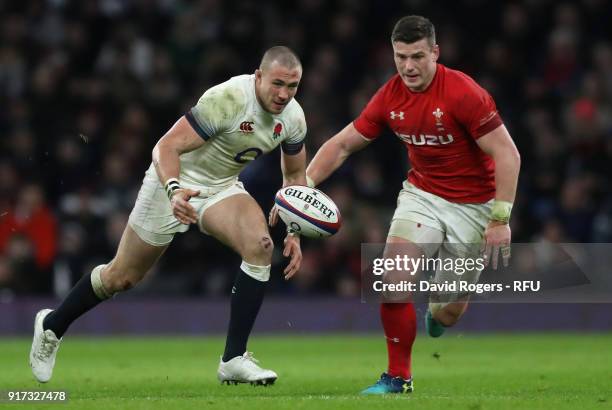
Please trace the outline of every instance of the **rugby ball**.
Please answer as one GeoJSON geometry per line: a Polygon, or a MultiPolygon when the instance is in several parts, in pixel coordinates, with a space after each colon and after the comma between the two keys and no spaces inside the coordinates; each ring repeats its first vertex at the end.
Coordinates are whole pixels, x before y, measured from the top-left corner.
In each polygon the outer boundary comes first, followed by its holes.
{"type": "Polygon", "coordinates": [[[280,217],[288,227],[301,235],[312,238],[319,238],[331,236],[337,232],[341,225],[341,215],[335,203],[324,193],[317,189],[299,185],[293,185],[282,188],[276,193],[275,201],[280,217]]]}

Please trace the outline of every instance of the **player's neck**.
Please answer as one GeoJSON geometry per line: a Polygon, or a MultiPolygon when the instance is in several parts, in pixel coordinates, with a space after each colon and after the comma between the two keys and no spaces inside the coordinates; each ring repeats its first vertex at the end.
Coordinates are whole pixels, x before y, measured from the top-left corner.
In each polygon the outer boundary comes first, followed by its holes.
{"type": "Polygon", "coordinates": [[[258,106],[259,106],[260,110],[270,115],[276,115],[268,110],[267,110],[260,97],[258,89],[256,82],[254,84],[254,92],[256,101],[258,106]]]}
{"type": "Polygon", "coordinates": [[[255,97],[255,99],[258,105],[261,110],[266,111],[264,106],[259,95],[258,87],[256,82],[254,82],[253,87],[254,87],[253,89],[255,97]]]}

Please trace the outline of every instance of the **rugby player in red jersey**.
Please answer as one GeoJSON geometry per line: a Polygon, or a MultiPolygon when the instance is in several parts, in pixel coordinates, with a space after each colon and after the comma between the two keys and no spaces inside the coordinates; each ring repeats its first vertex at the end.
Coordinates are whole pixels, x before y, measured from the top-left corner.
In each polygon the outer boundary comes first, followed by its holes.
{"type": "MultiPolygon", "coordinates": [[[[496,269],[500,250],[505,265],[510,257],[511,233],[509,219],[515,196],[520,164],[520,156],[489,94],[467,75],[437,63],[440,51],[436,43],[434,25],[423,16],[405,16],[395,25],[391,38],[397,73],[378,90],[360,115],[321,147],[307,169],[308,185],[315,186],[328,178],[352,153],[365,147],[379,136],[386,126],[406,145],[411,166],[398,198],[398,204],[391,222],[384,256],[392,258],[398,254],[398,244],[404,254],[412,257],[465,258],[481,256],[496,269]]],[[[395,300],[388,295],[381,305],[381,318],[387,342],[388,367],[376,384],[364,390],[365,394],[403,393],[412,391],[411,352],[416,333],[415,309],[409,299],[395,300]]],[[[460,319],[467,307],[469,295],[458,293],[447,299],[430,299],[426,317],[426,329],[431,336],[437,337],[460,319]]],[[[457,279],[456,272],[439,269],[433,280],[440,283],[457,279]]],[[[461,274],[461,281],[478,282],[480,270],[475,268],[461,274]]],[[[386,271],[385,276],[389,277],[393,272],[386,271]]]]}

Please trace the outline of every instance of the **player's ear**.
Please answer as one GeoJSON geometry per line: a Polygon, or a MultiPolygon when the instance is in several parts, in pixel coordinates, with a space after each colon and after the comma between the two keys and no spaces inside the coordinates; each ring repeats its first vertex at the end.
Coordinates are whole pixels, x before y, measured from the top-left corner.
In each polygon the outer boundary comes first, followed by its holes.
{"type": "Polygon", "coordinates": [[[440,54],[439,46],[436,44],[432,47],[432,51],[434,62],[437,62],[438,59],[440,54]]]}
{"type": "Polygon", "coordinates": [[[260,82],[262,78],[263,72],[262,74],[262,70],[258,69],[256,69],[255,73],[255,77],[256,81],[260,82]]]}

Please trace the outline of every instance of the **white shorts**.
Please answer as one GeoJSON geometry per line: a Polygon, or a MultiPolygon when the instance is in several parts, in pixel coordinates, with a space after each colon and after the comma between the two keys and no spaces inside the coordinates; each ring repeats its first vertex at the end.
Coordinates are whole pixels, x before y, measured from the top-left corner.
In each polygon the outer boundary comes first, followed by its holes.
{"type": "MultiPolygon", "coordinates": [[[[438,196],[422,190],[405,180],[403,187],[398,196],[398,204],[391,222],[389,236],[399,237],[421,245],[427,257],[437,257],[443,260],[447,258],[478,258],[486,227],[488,223],[493,200],[480,204],[464,204],[450,202],[438,196]]],[[[451,282],[459,279],[472,283],[477,283],[482,270],[476,269],[464,271],[461,275],[449,271],[437,270],[433,281],[440,283],[447,281],[451,282]]]]}
{"type": "MultiPolygon", "coordinates": [[[[142,240],[154,246],[164,246],[171,242],[175,233],[185,232],[189,229],[189,225],[183,224],[177,220],[173,213],[165,190],[157,176],[147,172],[144,179],[135,204],[129,218],[129,224],[142,240]]],[[[210,207],[226,198],[238,194],[248,194],[241,182],[238,181],[232,185],[224,187],[210,187],[202,186],[189,188],[200,191],[200,196],[191,198],[189,202],[195,209],[198,215],[198,221],[201,221],[202,214],[210,207]]],[[[199,228],[203,233],[207,233],[200,223],[199,228]]]]}

